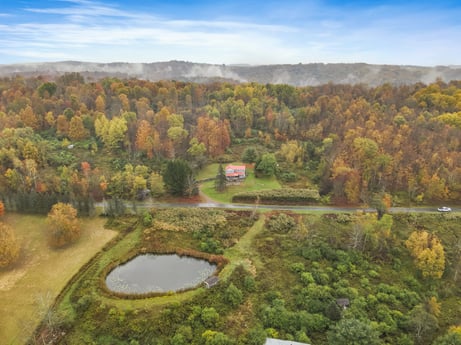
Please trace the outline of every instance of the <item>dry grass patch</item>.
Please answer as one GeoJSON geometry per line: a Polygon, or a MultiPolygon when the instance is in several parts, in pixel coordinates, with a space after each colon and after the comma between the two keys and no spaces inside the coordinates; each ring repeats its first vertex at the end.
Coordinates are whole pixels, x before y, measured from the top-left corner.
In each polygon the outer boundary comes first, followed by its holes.
{"type": "Polygon", "coordinates": [[[5,344],[22,344],[26,341],[40,321],[40,315],[42,311],[37,300],[46,300],[46,304],[50,304],[74,274],[111,239],[115,236],[116,232],[104,229],[105,220],[101,218],[83,219],[82,224],[83,233],[81,239],[75,244],[65,248],[56,250],[49,247],[46,238],[46,224],[44,216],[9,214],[2,220],[13,228],[21,243],[21,255],[18,263],[12,269],[0,271],[0,333],[5,344]]]}

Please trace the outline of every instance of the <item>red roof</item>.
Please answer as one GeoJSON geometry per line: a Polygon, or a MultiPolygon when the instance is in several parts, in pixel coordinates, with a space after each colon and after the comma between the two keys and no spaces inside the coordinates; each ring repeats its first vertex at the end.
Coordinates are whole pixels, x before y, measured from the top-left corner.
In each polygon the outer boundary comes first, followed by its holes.
{"type": "Polygon", "coordinates": [[[226,165],[226,171],[227,169],[240,170],[245,170],[246,168],[246,166],[244,165],[228,165],[227,167],[226,165]]]}

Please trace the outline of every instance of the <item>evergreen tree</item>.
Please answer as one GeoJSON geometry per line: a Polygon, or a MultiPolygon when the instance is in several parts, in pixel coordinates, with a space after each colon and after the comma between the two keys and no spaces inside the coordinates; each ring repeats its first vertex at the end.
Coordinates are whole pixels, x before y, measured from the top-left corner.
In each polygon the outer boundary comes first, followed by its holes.
{"type": "Polygon", "coordinates": [[[247,147],[244,151],[242,155],[242,161],[245,163],[253,163],[257,161],[258,155],[256,149],[253,147],[247,147]]]}
{"type": "Polygon", "coordinates": [[[186,161],[179,159],[168,161],[166,168],[162,175],[165,186],[167,191],[171,194],[177,196],[183,196],[196,194],[198,191],[195,180],[194,180],[191,168],[186,161]]]}
{"type": "Polygon", "coordinates": [[[226,178],[225,171],[221,163],[220,162],[218,170],[218,174],[216,175],[215,184],[215,190],[219,192],[223,192],[226,188],[226,178]]]}

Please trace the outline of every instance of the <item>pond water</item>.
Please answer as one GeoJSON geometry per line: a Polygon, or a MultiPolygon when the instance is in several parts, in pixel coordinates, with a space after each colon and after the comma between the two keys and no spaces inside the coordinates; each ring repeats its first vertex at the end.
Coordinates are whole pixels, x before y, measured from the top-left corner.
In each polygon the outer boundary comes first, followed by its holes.
{"type": "Polygon", "coordinates": [[[136,257],[112,270],[106,278],[106,284],[110,291],[125,293],[139,293],[162,292],[175,291],[195,287],[212,275],[216,269],[216,265],[209,263],[208,261],[185,256],[181,257],[175,254],[167,255],[143,254],[136,257]]]}

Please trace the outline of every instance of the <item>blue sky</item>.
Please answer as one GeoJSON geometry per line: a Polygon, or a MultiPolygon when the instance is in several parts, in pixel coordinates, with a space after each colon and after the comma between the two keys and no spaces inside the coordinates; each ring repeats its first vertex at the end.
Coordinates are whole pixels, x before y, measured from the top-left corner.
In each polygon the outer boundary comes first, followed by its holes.
{"type": "Polygon", "coordinates": [[[376,64],[421,65],[427,66],[444,65],[461,65],[461,2],[457,0],[384,1],[294,0],[236,0],[232,1],[190,0],[177,1],[117,0],[98,1],[90,0],[0,0],[0,64],[31,62],[72,60],[98,62],[151,62],[177,60],[218,64],[270,64],[323,62],[328,63],[341,63],[362,62],[376,64]]]}

